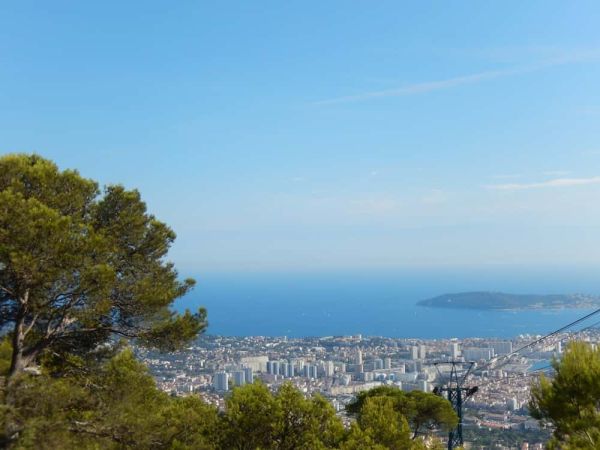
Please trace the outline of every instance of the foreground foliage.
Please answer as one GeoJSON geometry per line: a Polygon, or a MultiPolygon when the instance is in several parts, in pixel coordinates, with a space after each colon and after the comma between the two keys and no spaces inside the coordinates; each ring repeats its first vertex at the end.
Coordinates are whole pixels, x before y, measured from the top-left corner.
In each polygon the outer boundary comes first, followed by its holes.
{"type": "Polygon", "coordinates": [[[118,185],[109,186],[101,193],[96,182],[82,177],[74,170],[60,171],[55,164],[36,155],[9,155],[0,157],[0,330],[11,329],[12,353],[9,373],[11,377],[37,364],[44,355],[81,356],[116,336],[136,338],[138,342],[165,349],[175,349],[193,338],[206,327],[206,311],[176,315],[169,309],[175,299],[185,294],[194,284],[193,280],[179,281],[174,266],[164,259],[175,238],[173,231],[146,211],[146,206],[136,190],[129,191],[118,185]]]}
{"type": "Polygon", "coordinates": [[[344,429],[333,408],[326,400],[319,396],[307,399],[291,384],[285,383],[274,396],[264,384],[258,382],[235,389],[227,402],[227,407],[222,419],[224,433],[221,442],[221,448],[246,450],[257,449],[279,449],[283,450],[302,449],[324,449],[337,448],[344,437],[344,429]]]}
{"type": "Polygon", "coordinates": [[[555,429],[553,437],[549,443],[549,448],[572,449],[596,449],[600,447],[600,349],[583,342],[572,342],[567,346],[562,359],[553,361],[553,366],[556,373],[554,378],[550,380],[542,376],[537,384],[532,387],[531,414],[543,422],[551,424],[555,429]]]}
{"type": "MultiPolygon", "coordinates": [[[[23,373],[13,377],[11,383],[4,383],[0,393],[0,447],[27,449],[120,449],[286,450],[301,449],[381,450],[388,449],[399,450],[422,449],[427,447],[422,439],[414,439],[407,419],[397,411],[394,399],[388,395],[363,396],[364,400],[358,410],[358,419],[347,431],[329,402],[319,395],[308,399],[288,382],[273,393],[261,381],[235,388],[226,401],[225,412],[219,412],[196,396],[172,397],[157,389],[145,366],[136,360],[132,352],[126,348],[100,350],[96,358],[72,358],[68,361],[44,360],[41,374],[23,373]],[[114,354],[107,360],[105,352],[114,354]]],[[[0,366],[7,373],[10,343],[5,339],[0,345],[0,366]]]]}
{"type": "Polygon", "coordinates": [[[174,398],[158,390],[144,365],[137,361],[130,350],[123,350],[105,363],[85,367],[74,364],[65,373],[59,374],[45,369],[41,375],[19,374],[2,391],[2,408],[0,416],[3,431],[0,442],[9,447],[38,449],[81,448],[87,449],[106,448],[168,448],[211,449],[217,423],[217,411],[196,397],[174,398]]]}
{"type": "Polygon", "coordinates": [[[395,387],[387,386],[381,386],[358,394],[355,400],[347,406],[347,411],[357,416],[360,424],[365,420],[364,414],[376,405],[386,411],[385,414],[390,422],[394,422],[398,429],[409,429],[412,440],[433,430],[449,431],[457,426],[458,418],[448,401],[438,396],[420,391],[405,392],[395,387]]]}

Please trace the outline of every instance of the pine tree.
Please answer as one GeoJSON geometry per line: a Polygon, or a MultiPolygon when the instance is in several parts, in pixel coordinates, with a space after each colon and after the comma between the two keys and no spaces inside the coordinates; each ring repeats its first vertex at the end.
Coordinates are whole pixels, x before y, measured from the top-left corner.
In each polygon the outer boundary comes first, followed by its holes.
{"type": "Polygon", "coordinates": [[[0,157],[0,329],[10,327],[12,339],[10,377],[37,363],[43,353],[83,355],[116,336],[137,339],[140,343],[164,349],[174,349],[193,338],[206,327],[206,312],[202,308],[196,313],[174,314],[169,308],[175,299],[187,293],[195,282],[190,279],[180,282],[173,264],[166,261],[167,252],[176,237],[173,231],[146,211],[146,207],[138,192],[116,185],[106,187],[101,194],[96,182],[82,177],[74,170],[60,171],[54,163],[39,156],[18,154],[0,157]]]}
{"type": "Polygon", "coordinates": [[[549,444],[549,448],[572,449],[597,449],[600,445],[600,349],[583,342],[572,342],[566,348],[561,360],[554,360],[552,364],[555,370],[555,376],[551,381],[542,375],[538,383],[532,386],[530,409],[532,416],[538,419],[543,423],[550,424],[554,429],[553,437],[549,444]]]}

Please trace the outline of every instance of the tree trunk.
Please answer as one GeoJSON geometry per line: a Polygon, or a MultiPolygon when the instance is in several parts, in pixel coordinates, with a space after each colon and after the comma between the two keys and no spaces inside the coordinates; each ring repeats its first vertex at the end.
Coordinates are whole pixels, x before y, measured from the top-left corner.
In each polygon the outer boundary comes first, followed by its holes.
{"type": "Polygon", "coordinates": [[[22,372],[27,366],[32,359],[24,356],[24,345],[26,333],[25,327],[25,323],[29,298],[29,290],[27,290],[24,296],[19,299],[20,306],[17,315],[15,322],[12,339],[12,353],[11,364],[8,376],[9,379],[18,373],[22,372]]]}
{"type": "Polygon", "coordinates": [[[23,357],[23,351],[25,335],[24,330],[24,308],[22,307],[18,315],[14,328],[12,339],[12,345],[13,349],[12,353],[11,364],[8,376],[9,378],[22,371],[26,367],[24,358],[23,357]]]}

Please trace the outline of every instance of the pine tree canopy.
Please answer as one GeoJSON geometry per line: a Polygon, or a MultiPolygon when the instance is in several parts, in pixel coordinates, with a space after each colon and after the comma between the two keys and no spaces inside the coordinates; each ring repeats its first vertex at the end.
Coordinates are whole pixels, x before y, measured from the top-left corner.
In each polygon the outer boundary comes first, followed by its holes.
{"type": "Polygon", "coordinates": [[[174,232],[147,211],[138,191],[126,189],[119,185],[108,186],[101,191],[96,182],[82,177],[76,170],[61,170],[52,162],[36,155],[15,154],[0,157],[0,329],[9,329],[12,341],[10,377],[37,363],[43,354],[62,355],[83,355],[118,336],[135,339],[140,343],[162,349],[174,349],[191,340],[206,327],[206,312],[203,308],[194,313],[188,311],[180,315],[170,311],[173,301],[188,292],[195,283],[191,278],[180,282],[173,264],[166,260],[167,253],[175,238],[174,232]]]}
{"type": "Polygon", "coordinates": [[[549,448],[572,449],[596,449],[600,447],[600,349],[593,347],[587,343],[574,341],[570,343],[566,348],[561,360],[553,360],[553,366],[556,373],[551,381],[542,375],[538,383],[532,385],[532,398],[530,403],[531,415],[538,419],[553,426],[554,430],[553,438],[549,443],[549,448]]]}
{"type": "Polygon", "coordinates": [[[382,408],[392,408],[400,420],[407,421],[411,431],[412,439],[425,434],[432,429],[442,429],[447,431],[455,427],[458,422],[458,418],[451,405],[448,401],[434,394],[420,391],[405,392],[394,386],[380,386],[370,390],[359,393],[353,402],[349,403],[346,408],[349,413],[356,415],[359,421],[363,420],[362,414],[370,408],[374,408],[373,404],[368,408],[364,409],[368,400],[377,398],[388,399],[383,403],[377,404],[382,408]]]}

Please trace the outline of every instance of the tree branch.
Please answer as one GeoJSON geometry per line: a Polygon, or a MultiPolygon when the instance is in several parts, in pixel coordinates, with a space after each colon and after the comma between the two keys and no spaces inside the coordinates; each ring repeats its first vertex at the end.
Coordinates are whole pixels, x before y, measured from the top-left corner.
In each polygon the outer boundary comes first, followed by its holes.
{"type": "Polygon", "coordinates": [[[30,291],[28,290],[30,289],[26,289],[24,294],[23,297],[18,296],[18,300],[19,302],[25,309],[26,311],[26,305],[28,304],[30,291]]]}
{"type": "Polygon", "coordinates": [[[69,427],[69,431],[76,433],[81,433],[91,435],[97,437],[101,437],[108,438],[120,444],[129,446],[134,445],[137,443],[135,441],[129,440],[122,437],[118,436],[113,432],[107,431],[97,431],[89,429],[81,428],[81,426],[85,426],[89,423],[85,422],[74,421],[74,427],[69,427]]]}
{"type": "Polygon", "coordinates": [[[31,320],[31,323],[27,326],[23,332],[23,336],[27,336],[27,335],[31,330],[36,323],[38,318],[39,318],[40,313],[36,313],[31,320]]]}
{"type": "Polygon", "coordinates": [[[3,291],[9,295],[15,297],[15,295],[13,291],[9,289],[4,286],[0,285],[0,290],[3,291]]]}

